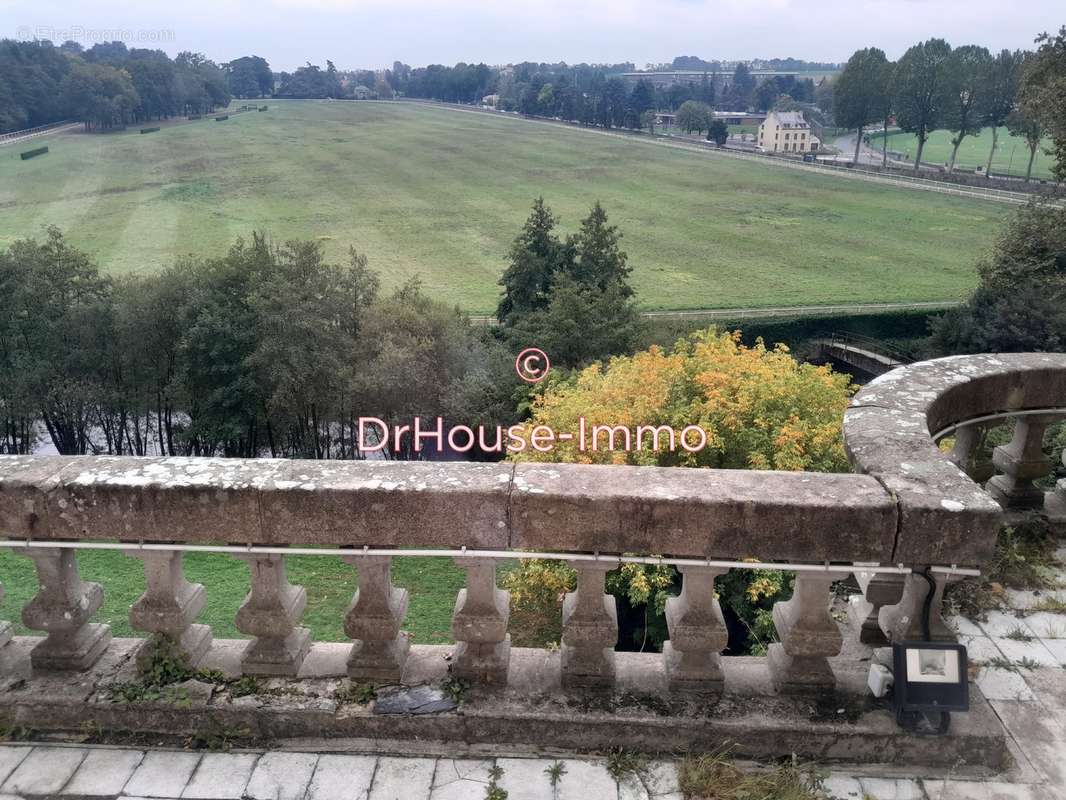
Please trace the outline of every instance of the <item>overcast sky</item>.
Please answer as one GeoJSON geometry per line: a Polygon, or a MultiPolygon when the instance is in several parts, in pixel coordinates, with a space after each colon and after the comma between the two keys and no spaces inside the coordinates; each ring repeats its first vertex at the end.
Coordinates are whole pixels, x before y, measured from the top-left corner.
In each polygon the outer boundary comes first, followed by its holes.
{"type": "Polygon", "coordinates": [[[1066,25],[1066,3],[1059,0],[763,0],[356,0],[107,0],[0,0],[0,38],[75,38],[87,46],[100,39],[124,38],[129,45],[159,47],[172,54],[184,49],[203,52],[218,62],[253,53],[265,57],[277,71],[331,58],[339,68],[378,67],[400,60],[415,66],[466,61],[494,64],[520,61],[665,62],[680,54],[727,60],[792,56],[817,61],[843,61],[857,48],[876,45],[895,59],[914,41],[938,35],[953,44],[978,43],[993,49],[1031,47],[1034,35],[1066,25]]]}

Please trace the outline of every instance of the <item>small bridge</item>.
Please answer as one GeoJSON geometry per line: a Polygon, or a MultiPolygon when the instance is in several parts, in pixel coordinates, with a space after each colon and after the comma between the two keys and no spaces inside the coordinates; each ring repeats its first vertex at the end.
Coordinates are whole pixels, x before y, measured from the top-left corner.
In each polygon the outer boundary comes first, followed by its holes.
{"type": "Polygon", "coordinates": [[[834,332],[811,340],[813,350],[811,360],[819,362],[829,361],[844,364],[857,370],[875,377],[906,364],[911,363],[912,359],[902,351],[874,338],[848,332],[834,332]]]}

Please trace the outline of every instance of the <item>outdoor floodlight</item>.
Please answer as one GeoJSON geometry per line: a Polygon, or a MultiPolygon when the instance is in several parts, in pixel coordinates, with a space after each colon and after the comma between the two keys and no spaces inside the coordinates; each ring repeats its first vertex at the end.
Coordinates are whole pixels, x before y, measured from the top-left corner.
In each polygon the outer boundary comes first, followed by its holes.
{"type": "Polygon", "coordinates": [[[968,660],[965,646],[953,643],[922,641],[908,641],[893,644],[894,679],[893,702],[899,725],[919,733],[945,733],[950,722],[950,711],[969,711],[968,682],[968,660]],[[933,728],[934,715],[940,716],[933,728]]]}

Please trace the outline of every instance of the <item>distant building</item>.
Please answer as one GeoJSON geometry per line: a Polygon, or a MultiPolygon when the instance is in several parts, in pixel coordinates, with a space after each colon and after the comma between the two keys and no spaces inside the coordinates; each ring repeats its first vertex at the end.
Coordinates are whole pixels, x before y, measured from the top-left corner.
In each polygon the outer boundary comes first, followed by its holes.
{"type": "Polygon", "coordinates": [[[494,109],[498,107],[500,97],[499,94],[491,94],[483,97],[481,100],[481,105],[487,107],[493,108],[494,109]]]}
{"type": "Polygon", "coordinates": [[[785,112],[771,111],[759,127],[757,146],[766,152],[772,153],[781,152],[803,153],[816,152],[820,146],[820,141],[813,133],[809,124],[802,113],[797,111],[785,112]]]}
{"type": "MultiPolygon", "coordinates": [[[[630,83],[634,83],[639,80],[644,80],[657,87],[663,87],[680,84],[698,85],[705,77],[713,82],[718,89],[732,82],[735,67],[731,66],[723,71],[701,70],[638,71],[622,73],[617,76],[630,83]]],[[[749,70],[749,74],[759,84],[776,76],[798,78],[799,73],[795,71],[767,70],[749,70]]]]}
{"type": "Polygon", "coordinates": [[[762,113],[747,112],[739,111],[715,111],[714,114],[715,119],[724,121],[728,125],[759,125],[766,119],[767,115],[762,113]]]}
{"type": "Polygon", "coordinates": [[[361,84],[354,87],[353,92],[353,97],[356,99],[363,100],[370,99],[374,92],[367,86],[361,84]]]}

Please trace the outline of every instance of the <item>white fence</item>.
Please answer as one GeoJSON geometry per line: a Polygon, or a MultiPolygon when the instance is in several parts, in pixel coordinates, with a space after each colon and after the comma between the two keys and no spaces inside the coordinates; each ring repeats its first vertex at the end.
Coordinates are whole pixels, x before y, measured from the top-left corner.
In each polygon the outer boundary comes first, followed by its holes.
{"type": "Polygon", "coordinates": [[[32,128],[0,134],[0,145],[14,143],[46,134],[73,127],[79,124],[70,120],[63,120],[65,121],[38,126],[32,128]]]}

